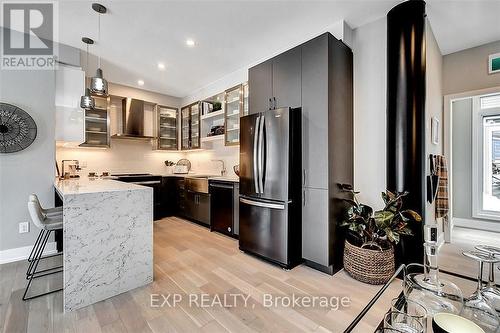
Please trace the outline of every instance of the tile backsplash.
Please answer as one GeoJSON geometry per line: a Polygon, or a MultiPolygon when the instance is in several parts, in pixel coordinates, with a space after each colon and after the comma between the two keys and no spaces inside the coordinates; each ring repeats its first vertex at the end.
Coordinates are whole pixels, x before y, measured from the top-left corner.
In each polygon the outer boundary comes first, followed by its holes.
{"type": "Polygon", "coordinates": [[[83,169],[81,172],[84,176],[90,172],[95,172],[99,174],[105,171],[112,173],[142,173],[165,174],[171,173],[171,168],[167,168],[164,163],[165,159],[175,162],[182,158],[186,158],[190,160],[192,165],[192,171],[198,173],[215,174],[219,174],[221,169],[221,163],[212,160],[224,160],[228,176],[235,176],[233,170],[233,166],[239,163],[239,146],[226,146],[222,143],[213,143],[212,149],[186,152],[178,151],[173,152],[153,150],[150,142],[146,141],[142,141],[118,139],[112,139],[111,144],[111,148],[107,149],[91,148],[72,148],[60,146],[56,148],[56,159],[60,166],[63,159],[78,159],[83,169]]]}

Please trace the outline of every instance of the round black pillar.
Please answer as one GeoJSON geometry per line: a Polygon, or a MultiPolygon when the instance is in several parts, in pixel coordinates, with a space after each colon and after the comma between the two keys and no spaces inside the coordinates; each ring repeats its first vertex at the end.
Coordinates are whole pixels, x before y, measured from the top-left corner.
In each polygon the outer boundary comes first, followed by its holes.
{"type": "MultiPolygon", "coordinates": [[[[387,188],[391,191],[409,191],[405,204],[406,208],[415,209],[423,218],[425,214],[425,102],[426,76],[425,5],[423,0],[411,0],[400,4],[392,9],[387,16],[387,176],[387,188]]],[[[408,263],[413,262],[423,263],[423,223],[412,226],[415,236],[402,238],[401,245],[397,252],[398,262],[408,263]]]]}

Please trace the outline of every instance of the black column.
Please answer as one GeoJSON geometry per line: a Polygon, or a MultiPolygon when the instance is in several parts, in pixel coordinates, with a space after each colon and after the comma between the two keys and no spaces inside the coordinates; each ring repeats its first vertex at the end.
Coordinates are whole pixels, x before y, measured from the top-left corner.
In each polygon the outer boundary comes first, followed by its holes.
{"type": "MultiPolygon", "coordinates": [[[[387,16],[387,164],[387,186],[390,191],[410,192],[405,201],[405,206],[416,211],[424,218],[425,210],[425,90],[426,86],[425,15],[425,2],[420,0],[410,0],[391,9],[387,16]]],[[[397,261],[406,263],[411,262],[423,263],[423,223],[419,223],[413,226],[415,237],[405,237],[401,242],[401,246],[397,252],[397,261]]]]}

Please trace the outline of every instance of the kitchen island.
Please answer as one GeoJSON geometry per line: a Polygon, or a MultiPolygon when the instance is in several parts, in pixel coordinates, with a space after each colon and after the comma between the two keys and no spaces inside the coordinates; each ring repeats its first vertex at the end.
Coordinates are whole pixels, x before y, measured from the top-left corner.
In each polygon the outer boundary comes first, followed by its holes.
{"type": "Polygon", "coordinates": [[[153,188],[106,179],[69,179],[55,181],[54,186],[63,202],[63,295],[64,311],[71,311],[153,282],[153,188]]]}

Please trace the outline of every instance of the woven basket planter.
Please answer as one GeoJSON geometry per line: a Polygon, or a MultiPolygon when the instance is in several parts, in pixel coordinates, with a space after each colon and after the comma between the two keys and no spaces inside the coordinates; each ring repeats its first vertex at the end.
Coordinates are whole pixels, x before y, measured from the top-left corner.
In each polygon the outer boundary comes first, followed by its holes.
{"type": "Polygon", "coordinates": [[[395,263],[393,246],[386,250],[376,250],[354,246],[346,240],[345,242],[344,255],[344,269],[355,279],[362,282],[375,285],[385,284],[395,272],[395,263]]]}

